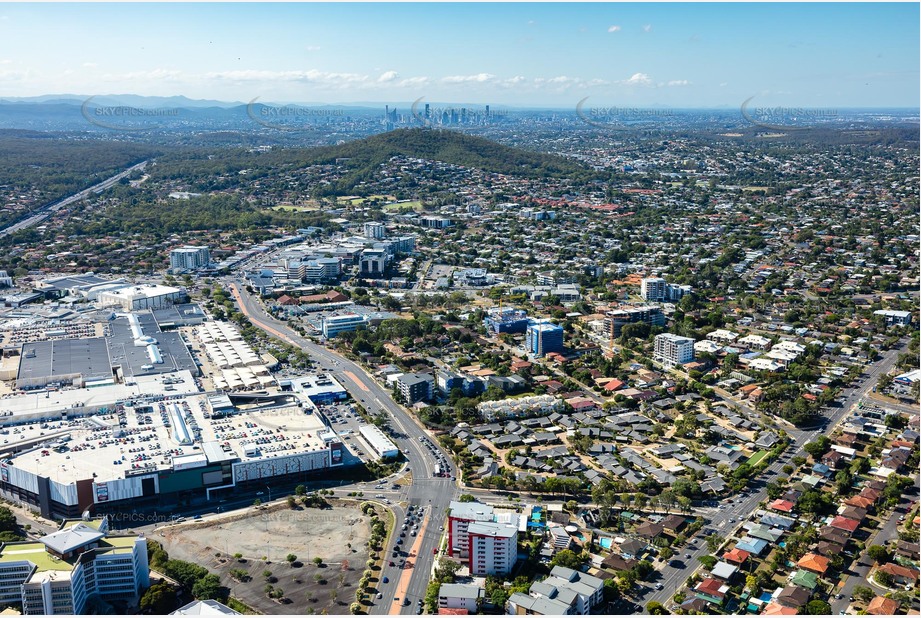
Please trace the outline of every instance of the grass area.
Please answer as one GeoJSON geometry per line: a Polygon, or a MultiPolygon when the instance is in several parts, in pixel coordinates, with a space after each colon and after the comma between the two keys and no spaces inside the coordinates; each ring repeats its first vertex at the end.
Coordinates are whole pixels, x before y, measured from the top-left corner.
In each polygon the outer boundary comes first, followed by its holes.
{"type": "Polygon", "coordinates": [[[770,189],[770,187],[760,186],[745,186],[747,187],[742,187],[743,192],[746,191],[766,191],[770,189]]]}
{"type": "Polygon", "coordinates": [[[66,561],[58,559],[47,552],[44,544],[39,542],[26,542],[24,543],[9,543],[4,546],[3,552],[0,556],[0,564],[27,560],[35,564],[39,572],[58,570],[71,571],[74,566],[66,561]]]}
{"type": "Polygon", "coordinates": [[[315,211],[319,210],[319,207],[314,205],[297,205],[284,204],[271,207],[270,209],[275,211],[296,212],[308,212],[315,211]]]}
{"type": "Polygon", "coordinates": [[[767,456],[769,455],[769,451],[765,450],[760,450],[749,458],[747,462],[748,466],[752,466],[756,465],[767,456]]]}
{"type": "Polygon", "coordinates": [[[416,201],[398,202],[386,204],[383,206],[383,210],[390,212],[398,211],[405,208],[410,208],[414,210],[422,210],[422,202],[417,200],[416,201]]]}

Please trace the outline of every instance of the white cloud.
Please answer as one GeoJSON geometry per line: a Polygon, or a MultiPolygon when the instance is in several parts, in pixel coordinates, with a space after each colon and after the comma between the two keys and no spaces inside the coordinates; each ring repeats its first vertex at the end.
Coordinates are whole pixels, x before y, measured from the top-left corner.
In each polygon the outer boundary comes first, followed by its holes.
{"type": "Polygon", "coordinates": [[[11,64],[14,62],[10,59],[0,59],[0,65],[4,65],[11,64]]]}
{"type": "Polygon", "coordinates": [[[99,64],[92,62],[85,62],[81,65],[85,68],[97,68],[99,64]]]}
{"type": "Polygon", "coordinates": [[[309,45],[305,47],[305,51],[310,52],[318,51],[322,49],[321,48],[320,46],[313,45],[309,45]]]}
{"type": "Polygon", "coordinates": [[[621,26],[617,25],[613,25],[609,27],[607,31],[610,33],[618,32],[621,30],[621,26]]]}
{"type": "Polygon", "coordinates": [[[637,72],[633,75],[627,80],[624,83],[628,85],[651,85],[652,81],[650,77],[646,74],[637,72]]]}
{"type": "Polygon", "coordinates": [[[649,24],[645,25],[643,27],[644,32],[649,32],[652,30],[652,26],[649,24]]]}
{"type": "Polygon", "coordinates": [[[382,83],[391,82],[395,80],[398,76],[398,72],[390,70],[392,71],[387,71],[381,74],[378,78],[378,83],[382,83]]]}
{"type": "Polygon", "coordinates": [[[429,78],[424,76],[417,76],[419,77],[414,77],[402,79],[398,84],[398,86],[403,87],[414,87],[422,85],[425,85],[429,83],[429,78]]]}
{"type": "Polygon", "coordinates": [[[463,75],[447,76],[441,79],[445,83],[485,83],[494,80],[496,76],[488,73],[478,73],[480,74],[468,75],[463,75]]]}
{"type": "Polygon", "coordinates": [[[672,80],[666,83],[667,86],[685,86],[690,85],[690,82],[687,80],[672,80]]]}

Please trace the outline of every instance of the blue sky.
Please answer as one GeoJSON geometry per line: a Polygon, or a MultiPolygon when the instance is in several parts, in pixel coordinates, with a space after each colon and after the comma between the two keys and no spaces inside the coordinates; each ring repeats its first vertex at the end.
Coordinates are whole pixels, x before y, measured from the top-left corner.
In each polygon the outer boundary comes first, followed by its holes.
{"type": "Polygon", "coordinates": [[[736,107],[753,95],[752,104],[821,107],[919,107],[919,7],[918,3],[638,4],[76,4],[0,4],[0,96],[30,96],[54,93],[175,95],[218,100],[328,103],[425,101],[520,106],[572,107],[587,96],[591,106],[736,107]]]}

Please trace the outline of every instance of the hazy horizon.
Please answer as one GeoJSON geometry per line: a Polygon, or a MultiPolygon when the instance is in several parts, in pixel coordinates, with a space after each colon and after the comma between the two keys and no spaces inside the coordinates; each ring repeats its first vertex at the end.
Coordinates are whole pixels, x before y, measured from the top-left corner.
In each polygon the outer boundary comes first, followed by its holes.
{"type": "Polygon", "coordinates": [[[340,105],[459,101],[517,108],[570,109],[588,96],[588,104],[683,109],[734,109],[753,96],[757,106],[856,109],[916,109],[919,105],[919,7],[916,3],[728,4],[325,4],[17,4],[0,6],[0,98],[42,96],[57,92],[130,92],[142,96],[185,96],[194,100],[340,105]]]}

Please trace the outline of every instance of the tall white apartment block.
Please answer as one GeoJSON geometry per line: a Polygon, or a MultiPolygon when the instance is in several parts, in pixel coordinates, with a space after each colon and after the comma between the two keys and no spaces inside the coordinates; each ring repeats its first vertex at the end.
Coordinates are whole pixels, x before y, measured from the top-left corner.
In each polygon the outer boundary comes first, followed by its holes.
{"type": "Polygon", "coordinates": [[[667,366],[681,365],[690,362],[694,360],[694,339],[677,335],[670,333],[663,333],[655,337],[654,348],[654,358],[667,366]]]}

